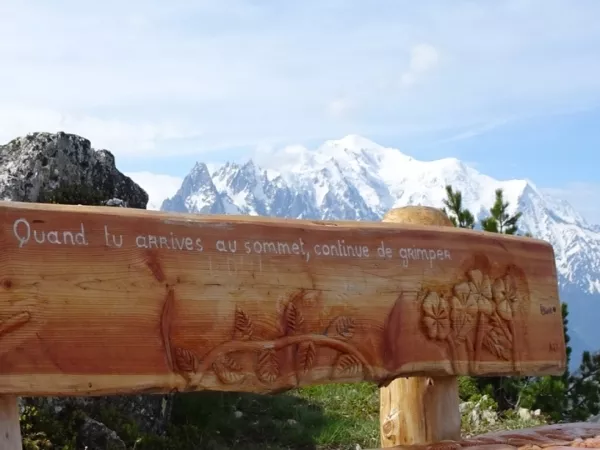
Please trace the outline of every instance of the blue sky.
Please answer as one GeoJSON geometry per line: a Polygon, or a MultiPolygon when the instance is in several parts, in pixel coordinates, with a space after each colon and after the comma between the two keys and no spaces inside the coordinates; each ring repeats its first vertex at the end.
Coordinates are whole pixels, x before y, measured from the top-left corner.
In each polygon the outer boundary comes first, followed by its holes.
{"type": "Polygon", "coordinates": [[[156,195],[172,191],[196,160],[215,161],[250,157],[258,150],[296,144],[315,146],[322,141],[356,133],[424,160],[455,156],[496,178],[526,178],[571,202],[589,220],[600,224],[600,158],[596,153],[600,142],[600,4],[597,0],[404,1],[400,0],[263,0],[178,0],[82,1],[0,0],[0,143],[32,131],[67,131],[88,137],[95,148],[107,148],[116,154],[118,167],[128,173],[138,173],[156,195]]]}

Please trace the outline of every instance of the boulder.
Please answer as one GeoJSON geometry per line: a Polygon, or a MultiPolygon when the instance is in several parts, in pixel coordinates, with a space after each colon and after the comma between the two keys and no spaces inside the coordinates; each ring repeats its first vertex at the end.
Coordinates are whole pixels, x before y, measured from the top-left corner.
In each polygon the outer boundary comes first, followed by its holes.
{"type": "Polygon", "coordinates": [[[55,133],[37,132],[15,139],[4,145],[0,145],[0,199],[25,202],[44,202],[52,199],[52,193],[74,187],[88,189],[93,196],[93,204],[100,204],[115,198],[124,201],[128,207],[145,209],[149,198],[147,193],[138,185],[116,168],[114,156],[109,151],[93,149],[89,140],[79,136],[62,132],[55,133]]]}
{"type": "Polygon", "coordinates": [[[114,431],[109,429],[103,424],[95,420],[88,418],[86,418],[80,429],[77,439],[78,446],[87,450],[126,450],[126,445],[114,431]]]}

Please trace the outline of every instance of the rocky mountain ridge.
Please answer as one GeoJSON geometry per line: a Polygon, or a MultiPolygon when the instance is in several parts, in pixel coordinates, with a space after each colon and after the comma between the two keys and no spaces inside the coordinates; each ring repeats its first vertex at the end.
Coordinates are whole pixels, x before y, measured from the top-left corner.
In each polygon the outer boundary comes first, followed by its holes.
{"type": "Polygon", "coordinates": [[[500,181],[479,172],[455,158],[447,158],[435,161],[419,161],[392,148],[386,148],[360,136],[350,135],[342,139],[326,141],[315,150],[298,147],[265,158],[266,164],[257,165],[252,159],[242,163],[228,162],[211,170],[206,164],[198,162],[184,180],[178,193],[163,202],[161,210],[205,214],[244,214],[306,219],[347,220],[380,220],[385,212],[394,207],[415,204],[441,207],[447,183],[462,192],[465,204],[478,218],[484,217],[493,203],[495,189],[502,188],[513,212],[517,210],[524,212],[519,228],[549,242],[554,246],[560,282],[561,299],[570,305],[569,327],[574,357],[571,364],[578,364],[581,351],[585,349],[600,350],[600,332],[593,317],[600,317],[600,226],[589,223],[566,201],[546,195],[529,180],[514,180],[500,181]]]}

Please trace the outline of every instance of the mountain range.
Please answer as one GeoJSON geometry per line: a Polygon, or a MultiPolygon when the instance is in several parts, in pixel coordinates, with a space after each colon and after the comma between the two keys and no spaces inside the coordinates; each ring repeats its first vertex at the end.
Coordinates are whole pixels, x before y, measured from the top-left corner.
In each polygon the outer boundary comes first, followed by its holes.
{"type": "Polygon", "coordinates": [[[214,167],[198,161],[184,180],[174,196],[164,200],[160,209],[164,211],[210,214],[242,214],[304,219],[351,220],[378,220],[391,208],[408,205],[442,206],[446,184],[462,192],[465,206],[479,219],[485,217],[494,201],[496,188],[502,188],[512,211],[522,211],[519,229],[551,243],[555,251],[561,299],[569,304],[569,330],[573,352],[571,367],[578,366],[582,350],[600,350],[600,329],[595,318],[600,317],[600,225],[589,223],[566,201],[550,196],[527,180],[497,180],[478,171],[455,158],[448,158],[432,161],[419,161],[393,148],[384,147],[358,135],[350,135],[338,140],[329,140],[312,150],[301,147],[288,148],[285,155],[275,155],[260,166],[251,159],[243,163],[229,162],[214,167]]]}

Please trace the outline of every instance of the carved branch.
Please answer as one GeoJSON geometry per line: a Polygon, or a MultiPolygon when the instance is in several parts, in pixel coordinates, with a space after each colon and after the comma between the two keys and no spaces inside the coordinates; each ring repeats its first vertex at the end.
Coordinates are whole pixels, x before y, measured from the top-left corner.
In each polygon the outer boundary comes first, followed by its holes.
{"type": "Polygon", "coordinates": [[[312,344],[331,348],[343,354],[349,355],[361,364],[363,369],[366,374],[365,379],[371,378],[373,374],[369,363],[363,355],[353,346],[345,341],[320,335],[307,334],[299,335],[285,336],[273,341],[228,341],[214,348],[198,362],[196,373],[200,375],[198,382],[199,384],[203,377],[220,357],[224,356],[232,352],[260,352],[266,349],[274,352],[289,346],[298,345],[307,345],[312,344]]]}

